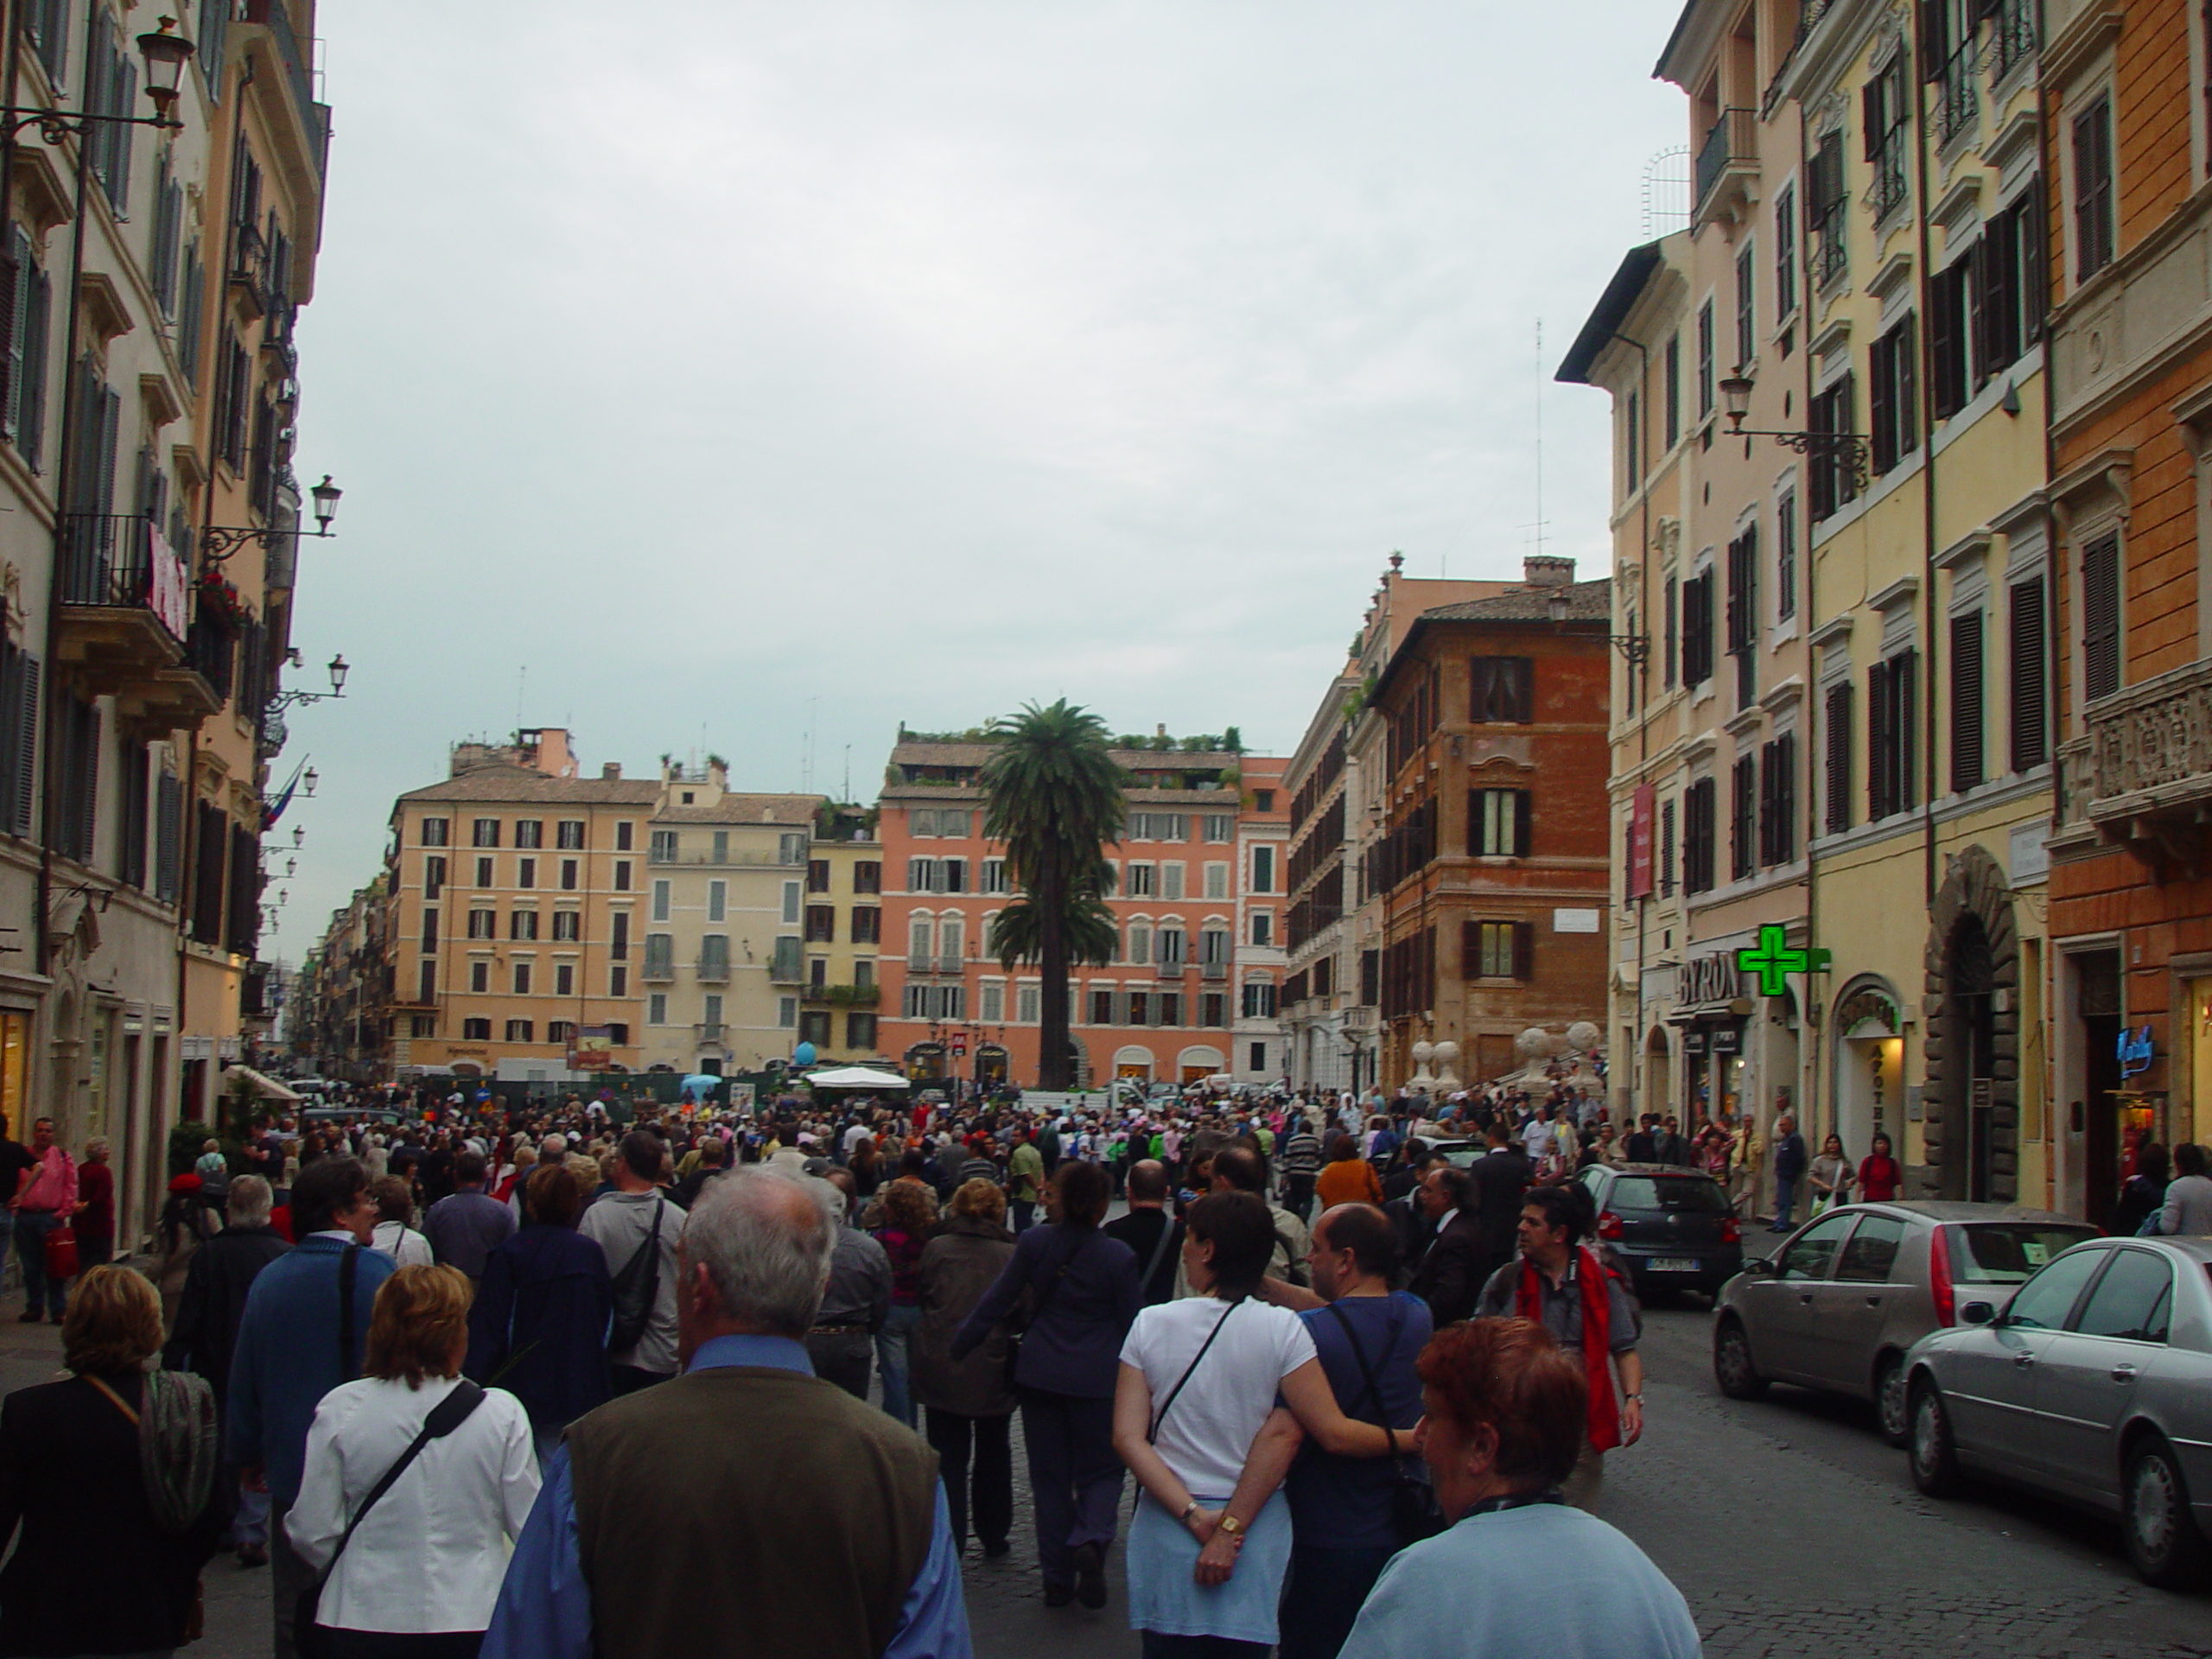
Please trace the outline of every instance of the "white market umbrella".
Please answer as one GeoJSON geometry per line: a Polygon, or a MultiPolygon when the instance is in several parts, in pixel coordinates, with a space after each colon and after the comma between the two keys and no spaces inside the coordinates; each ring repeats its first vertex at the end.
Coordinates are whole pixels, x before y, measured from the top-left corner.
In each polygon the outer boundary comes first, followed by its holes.
{"type": "Polygon", "coordinates": [[[907,1079],[896,1074],[868,1067],[854,1065],[815,1071],[807,1075],[806,1081],[817,1088],[903,1090],[910,1086],[907,1079]]]}

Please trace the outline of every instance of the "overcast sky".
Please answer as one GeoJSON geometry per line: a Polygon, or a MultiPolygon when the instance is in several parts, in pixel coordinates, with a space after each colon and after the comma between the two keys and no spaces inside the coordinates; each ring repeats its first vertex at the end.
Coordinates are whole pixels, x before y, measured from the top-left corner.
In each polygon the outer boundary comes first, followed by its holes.
{"type": "Polygon", "coordinates": [[[1417,575],[1514,576],[1535,533],[1539,384],[1548,547],[1605,571],[1605,400],[1548,378],[1626,247],[1641,238],[1644,163],[1685,137],[1682,100],[1649,74],[1676,14],[1673,0],[1580,0],[1528,9],[1484,0],[322,0],[320,54],[335,124],[317,292],[302,322],[302,480],[333,472],[346,491],[336,541],[306,544],[295,632],[315,686],[334,650],[355,664],[345,700],[296,710],[278,777],[308,755],[321,775],[275,950],[295,959],[377,863],[393,795],[440,779],[453,740],[565,723],[588,766],[727,754],[741,788],[842,790],[872,799],[896,728],[950,728],[1065,693],[1122,730],[1241,731],[1255,749],[1296,744],[1392,548],[1417,575]]]}

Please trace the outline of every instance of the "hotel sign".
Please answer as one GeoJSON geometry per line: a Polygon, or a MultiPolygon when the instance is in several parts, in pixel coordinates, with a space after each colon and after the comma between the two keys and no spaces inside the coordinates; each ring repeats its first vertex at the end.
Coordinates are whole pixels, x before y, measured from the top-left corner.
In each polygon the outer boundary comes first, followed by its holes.
{"type": "Polygon", "coordinates": [[[1741,995],[1741,976],[1732,953],[1716,953],[1690,959],[1682,965],[1679,1001],[1687,1004],[1721,1003],[1733,1001],[1741,995]]]}

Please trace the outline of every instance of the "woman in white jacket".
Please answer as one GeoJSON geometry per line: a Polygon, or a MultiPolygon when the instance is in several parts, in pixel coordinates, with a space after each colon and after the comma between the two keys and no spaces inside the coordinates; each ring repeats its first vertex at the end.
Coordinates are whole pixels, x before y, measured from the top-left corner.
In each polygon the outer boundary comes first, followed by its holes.
{"type": "Polygon", "coordinates": [[[332,1659],[474,1659],[493,1611],[508,1559],[537,1496],[540,1480],[527,1413],[515,1396],[496,1388],[448,1434],[431,1440],[371,1510],[340,1553],[339,1543],[364,1500],[422,1432],[428,1414],[461,1384],[472,1287],[450,1266],[408,1266],[393,1274],[378,1293],[366,1342],[365,1376],[324,1395],[308,1432],[301,1494],[285,1520],[292,1546],[316,1572],[338,1557],[320,1596],[315,1623],[327,1630],[332,1659]]]}

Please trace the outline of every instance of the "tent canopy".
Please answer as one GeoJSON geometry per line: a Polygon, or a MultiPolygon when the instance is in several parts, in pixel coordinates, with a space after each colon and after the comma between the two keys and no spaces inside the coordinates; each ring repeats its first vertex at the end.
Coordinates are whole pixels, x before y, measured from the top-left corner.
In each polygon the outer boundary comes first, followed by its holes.
{"type": "Polygon", "coordinates": [[[300,1093],[252,1068],[241,1065],[233,1065],[225,1070],[223,1077],[226,1084],[229,1078],[242,1077],[249,1082],[257,1094],[266,1098],[291,1103],[299,1103],[303,1097],[300,1093]]]}
{"type": "Polygon", "coordinates": [[[908,1080],[896,1074],[864,1066],[851,1065],[817,1071],[809,1074],[806,1080],[815,1087],[865,1090],[906,1090],[909,1086],[908,1080]]]}

